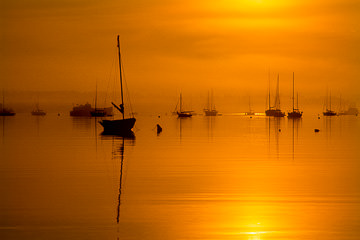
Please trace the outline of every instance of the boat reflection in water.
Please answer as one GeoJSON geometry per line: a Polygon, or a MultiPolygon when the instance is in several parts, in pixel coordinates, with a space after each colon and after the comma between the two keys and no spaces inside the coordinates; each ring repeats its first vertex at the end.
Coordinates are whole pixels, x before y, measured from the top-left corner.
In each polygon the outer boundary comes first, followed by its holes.
{"type": "Polygon", "coordinates": [[[120,157],[120,169],[119,186],[118,202],[116,214],[116,220],[118,224],[120,220],[120,210],[121,202],[122,184],[123,174],[124,156],[124,147],[125,139],[123,136],[120,140],[121,144],[117,151],[113,151],[113,158],[115,158],[117,156],[114,154],[118,153],[120,157]]]}
{"type": "Polygon", "coordinates": [[[179,138],[180,142],[181,142],[184,136],[189,137],[189,133],[191,132],[192,127],[192,123],[191,118],[185,117],[179,117],[177,118],[176,118],[178,130],[179,132],[179,138]],[[184,134],[185,132],[185,136],[184,134]]]}
{"type": "Polygon", "coordinates": [[[278,160],[281,154],[280,151],[280,136],[282,129],[284,123],[283,118],[279,118],[275,117],[276,118],[266,118],[266,122],[268,122],[267,126],[268,130],[268,142],[269,154],[271,154],[275,149],[275,155],[278,160]],[[275,147],[271,142],[271,137],[275,138],[275,147]],[[273,131],[273,134],[271,134],[271,131],[273,131]]]}
{"type": "Polygon", "coordinates": [[[292,159],[295,160],[295,145],[298,144],[299,132],[299,128],[301,128],[302,122],[302,118],[289,118],[288,121],[289,128],[293,129],[292,130],[292,159]],[[296,139],[296,143],[295,141],[296,139]]]}
{"type": "Polygon", "coordinates": [[[104,140],[110,140],[112,143],[111,160],[113,165],[116,169],[115,170],[119,175],[115,174],[118,176],[118,188],[117,186],[118,191],[116,201],[116,222],[118,230],[118,234],[117,239],[120,239],[119,232],[121,211],[122,199],[123,187],[124,189],[123,183],[124,179],[125,153],[125,145],[130,146],[134,146],[135,144],[135,136],[133,135],[124,136],[108,135],[101,135],[101,139],[104,140]],[[119,168],[115,167],[119,165],[119,168]]]}

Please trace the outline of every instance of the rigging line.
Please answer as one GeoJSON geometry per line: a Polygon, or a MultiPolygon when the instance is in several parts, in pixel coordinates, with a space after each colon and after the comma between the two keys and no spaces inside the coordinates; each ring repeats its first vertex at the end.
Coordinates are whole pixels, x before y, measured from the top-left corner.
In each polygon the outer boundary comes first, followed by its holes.
{"type": "Polygon", "coordinates": [[[175,113],[178,109],[179,99],[178,99],[175,107],[174,111],[175,113]]]}
{"type": "Polygon", "coordinates": [[[125,87],[127,93],[126,96],[127,101],[128,99],[129,105],[129,115],[132,117],[134,117],[131,101],[129,92],[127,83],[125,75],[125,70],[123,69],[125,69],[123,65],[123,61],[121,61],[121,63],[123,71],[122,70],[123,74],[123,78],[125,87]]]}
{"type": "Polygon", "coordinates": [[[111,74],[113,71],[116,59],[116,52],[114,52],[113,58],[110,70],[108,73],[107,80],[107,84],[108,82],[107,86],[105,99],[105,103],[106,105],[107,98],[111,98],[111,96],[109,97],[110,90],[111,78],[112,77],[111,74]]]}
{"type": "Polygon", "coordinates": [[[128,102],[129,106],[129,114],[132,118],[133,116],[133,111],[132,107],[131,100],[128,88],[127,82],[125,78],[125,75],[124,75],[126,92],[127,92],[126,98],[128,102]]]}

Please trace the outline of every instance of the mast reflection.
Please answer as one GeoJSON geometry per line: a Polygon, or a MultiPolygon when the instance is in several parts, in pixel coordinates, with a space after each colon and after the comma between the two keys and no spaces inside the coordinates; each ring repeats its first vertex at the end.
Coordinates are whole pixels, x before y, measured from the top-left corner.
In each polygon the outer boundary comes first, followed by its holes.
{"type": "Polygon", "coordinates": [[[181,143],[184,133],[183,135],[183,131],[187,132],[191,129],[192,125],[192,118],[183,118],[180,117],[176,118],[178,129],[179,127],[179,139],[181,143]]]}
{"type": "Polygon", "coordinates": [[[77,129],[88,132],[91,128],[91,117],[72,117],[72,123],[74,128],[77,129]]]}
{"type": "Polygon", "coordinates": [[[2,124],[2,143],[6,142],[4,141],[5,137],[5,117],[2,117],[0,118],[2,122],[1,126],[2,124]]]}
{"type": "Polygon", "coordinates": [[[300,126],[301,128],[302,118],[290,118],[289,117],[288,122],[291,126],[292,130],[292,158],[294,161],[295,157],[295,139],[296,137],[296,142],[298,142],[298,131],[300,126]]]}
{"type": "Polygon", "coordinates": [[[330,138],[332,133],[332,117],[326,116],[322,119],[324,119],[325,131],[327,139],[328,138],[330,138]]]}
{"type": "Polygon", "coordinates": [[[268,150],[270,155],[271,151],[271,130],[275,131],[274,132],[275,142],[275,146],[277,158],[279,158],[280,151],[279,140],[279,136],[282,130],[281,131],[281,126],[283,119],[284,118],[270,117],[266,117],[267,126],[268,132],[268,145],[269,149],[268,150]]]}
{"type": "Polygon", "coordinates": [[[1,128],[2,142],[4,145],[5,141],[5,137],[8,137],[9,135],[8,131],[6,134],[6,129],[9,129],[9,125],[11,126],[14,122],[14,117],[4,116],[0,116],[1,123],[2,127],[1,128]]]}
{"type": "Polygon", "coordinates": [[[131,133],[125,135],[111,135],[101,134],[101,139],[106,140],[111,140],[112,142],[112,152],[111,154],[112,162],[116,162],[120,160],[119,179],[119,185],[117,198],[116,217],[116,221],[118,225],[120,221],[121,205],[121,198],[123,187],[123,179],[125,148],[125,142],[127,146],[134,146],[135,144],[135,136],[132,131],[131,133]]]}
{"type": "Polygon", "coordinates": [[[119,149],[120,156],[121,158],[120,169],[120,173],[119,190],[118,198],[117,213],[117,218],[116,216],[117,223],[119,223],[120,215],[121,196],[122,190],[122,180],[123,170],[124,152],[125,139],[123,138],[122,137],[121,145],[119,149]]]}
{"type": "Polygon", "coordinates": [[[215,122],[215,116],[208,116],[205,118],[207,129],[207,134],[208,140],[212,140],[213,138],[213,133],[215,122]]]}

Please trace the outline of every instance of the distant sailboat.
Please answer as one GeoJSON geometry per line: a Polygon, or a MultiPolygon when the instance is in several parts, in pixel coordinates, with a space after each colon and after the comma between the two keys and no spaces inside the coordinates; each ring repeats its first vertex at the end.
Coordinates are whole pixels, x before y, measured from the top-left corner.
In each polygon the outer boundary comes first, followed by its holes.
{"type": "Polygon", "coordinates": [[[337,113],[331,110],[331,93],[330,91],[330,96],[329,101],[330,99],[329,109],[328,107],[328,103],[327,105],[328,101],[328,97],[326,97],[326,111],[324,112],[323,113],[324,116],[336,116],[337,114],[337,113]]]}
{"type": "Polygon", "coordinates": [[[359,112],[355,105],[353,104],[350,105],[347,110],[344,110],[342,106],[342,99],[340,94],[340,107],[338,115],[353,115],[357,116],[359,112]]]}
{"type": "Polygon", "coordinates": [[[46,115],[46,112],[42,110],[39,108],[39,104],[37,103],[34,110],[30,113],[33,115],[38,116],[42,116],[46,115]]]}
{"type": "Polygon", "coordinates": [[[95,107],[90,113],[91,116],[94,117],[103,117],[110,116],[114,115],[112,113],[112,107],[104,108],[97,108],[95,107]]]}
{"type": "Polygon", "coordinates": [[[207,108],[204,109],[205,116],[216,116],[218,115],[218,111],[216,110],[214,105],[213,102],[213,92],[211,92],[211,99],[208,92],[208,99],[207,108]]]}
{"type": "Polygon", "coordinates": [[[285,113],[280,110],[280,104],[279,87],[279,76],[278,74],[277,81],[277,86],[275,102],[275,106],[273,107],[271,107],[270,100],[270,78],[269,81],[269,96],[268,94],[269,100],[269,109],[265,111],[266,116],[280,117],[284,117],[285,115],[285,113]]]}
{"type": "Polygon", "coordinates": [[[249,115],[250,116],[255,115],[255,114],[252,109],[251,107],[251,103],[250,98],[249,96],[249,111],[245,113],[245,115],[249,115]]]}
{"type": "Polygon", "coordinates": [[[348,110],[344,111],[343,114],[344,115],[353,115],[357,116],[359,114],[359,110],[355,107],[349,107],[348,110]]]}
{"type": "Polygon", "coordinates": [[[191,117],[192,115],[192,111],[183,111],[182,108],[182,95],[180,92],[180,102],[179,106],[180,104],[179,108],[180,108],[178,112],[177,110],[177,113],[178,117],[183,118],[191,117]]]}
{"type": "Polygon", "coordinates": [[[12,109],[8,108],[5,107],[5,98],[4,89],[3,91],[3,101],[0,107],[0,116],[14,116],[15,114],[15,113],[12,109]]]}
{"type": "Polygon", "coordinates": [[[297,97],[297,108],[294,107],[294,72],[293,75],[293,98],[292,96],[293,104],[293,108],[292,112],[288,112],[288,116],[286,117],[291,118],[301,118],[303,112],[299,110],[298,105],[298,94],[297,97]]]}
{"type": "Polygon", "coordinates": [[[122,115],[122,119],[116,120],[103,120],[99,122],[103,127],[104,129],[104,134],[118,134],[123,135],[130,134],[132,133],[132,129],[136,121],[136,120],[133,116],[129,118],[125,118],[124,100],[123,87],[122,75],[121,62],[120,43],[119,36],[118,34],[117,39],[118,55],[119,61],[120,77],[121,99],[121,103],[118,107],[115,103],[112,102],[112,104],[116,109],[120,111],[122,115]]]}
{"type": "Polygon", "coordinates": [[[93,109],[89,103],[85,103],[87,104],[82,104],[73,106],[73,108],[70,112],[70,116],[75,117],[89,117],[91,116],[91,112],[93,109]]]}
{"type": "Polygon", "coordinates": [[[342,98],[340,93],[340,98],[339,102],[340,100],[340,105],[338,115],[340,116],[341,115],[345,115],[345,112],[342,105],[342,98]]]}
{"type": "Polygon", "coordinates": [[[99,117],[112,116],[112,107],[106,108],[98,108],[97,105],[97,85],[96,83],[96,87],[95,102],[95,108],[90,111],[90,115],[93,117],[99,117]]]}

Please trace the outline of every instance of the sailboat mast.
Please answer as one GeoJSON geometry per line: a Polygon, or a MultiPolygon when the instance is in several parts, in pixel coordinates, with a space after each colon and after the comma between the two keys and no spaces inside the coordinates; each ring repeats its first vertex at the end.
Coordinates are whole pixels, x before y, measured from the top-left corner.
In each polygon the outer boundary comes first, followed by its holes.
{"type": "Polygon", "coordinates": [[[294,71],[293,73],[293,113],[294,111],[294,71]]]}
{"type": "Polygon", "coordinates": [[[207,109],[210,110],[210,94],[208,90],[208,98],[207,105],[207,109]]]}
{"type": "Polygon", "coordinates": [[[182,111],[182,94],[180,92],[180,114],[182,111]]]}
{"type": "Polygon", "coordinates": [[[331,90],[330,93],[330,100],[329,98],[330,103],[329,101],[330,106],[330,110],[331,112],[331,90]]]}
{"type": "Polygon", "coordinates": [[[269,111],[270,109],[270,69],[269,71],[268,77],[269,85],[269,90],[268,97],[269,111]]]}
{"type": "Polygon", "coordinates": [[[326,109],[327,112],[328,110],[328,99],[329,95],[328,91],[329,93],[328,86],[326,90],[326,95],[324,104],[326,109]]]}
{"type": "Polygon", "coordinates": [[[279,89],[279,75],[278,73],[277,82],[276,96],[275,101],[275,109],[280,109],[280,104],[279,89]]]}
{"type": "Polygon", "coordinates": [[[4,98],[5,100],[4,95],[4,88],[2,92],[3,93],[3,97],[2,110],[3,111],[5,107],[5,102],[4,98]]]}
{"type": "Polygon", "coordinates": [[[119,60],[120,77],[121,94],[121,104],[120,109],[122,109],[121,114],[122,112],[123,118],[124,119],[125,114],[124,109],[123,92],[122,74],[121,63],[120,45],[119,35],[118,34],[117,39],[118,54],[119,60]]]}
{"type": "Polygon", "coordinates": [[[96,89],[95,102],[95,110],[96,112],[97,104],[97,81],[96,84],[96,89]]]}

